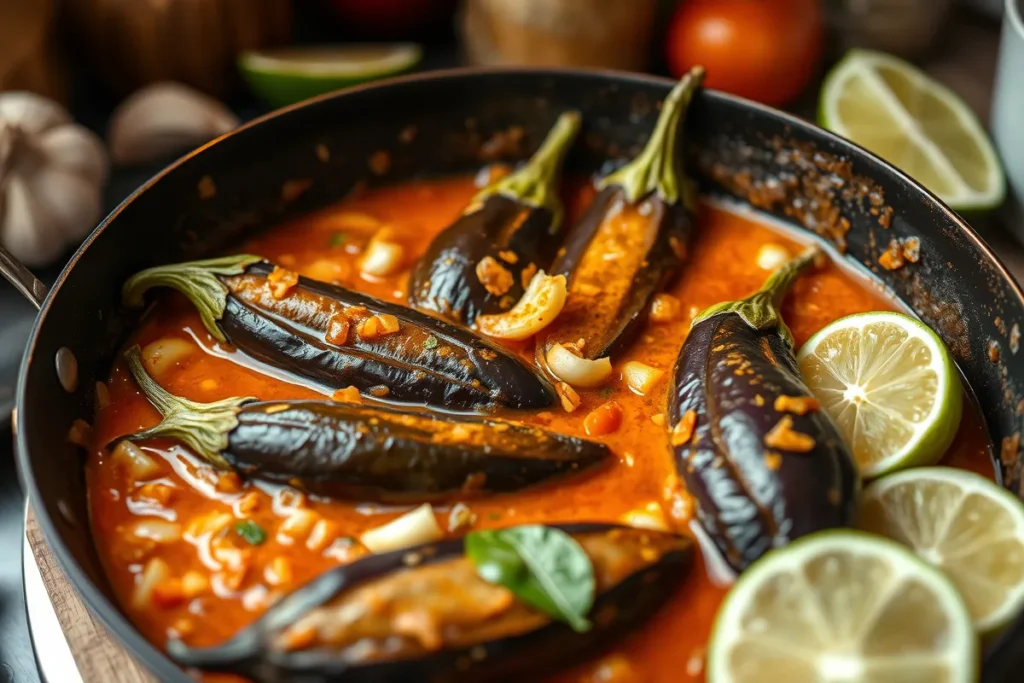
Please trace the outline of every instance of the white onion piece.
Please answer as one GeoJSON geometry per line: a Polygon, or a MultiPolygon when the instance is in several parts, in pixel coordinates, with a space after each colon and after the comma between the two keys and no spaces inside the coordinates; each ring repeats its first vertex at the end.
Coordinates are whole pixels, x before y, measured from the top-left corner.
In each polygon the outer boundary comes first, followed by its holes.
{"type": "Polygon", "coordinates": [[[430,504],[424,504],[385,525],[366,531],[360,538],[361,543],[374,553],[382,553],[439,540],[444,536],[430,504]]]}
{"type": "Polygon", "coordinates": [[[664,370],[658,369],[637,361],[629,361],[623,365],[622,371],[625,382],[633,392],[642,396],[650,393],[666,374],[664,370]]]}
{"type": "Polygon", "coordinates": [[[550,276],[539,270],[532,278],[523,295],[513,308],[503,313],[479,316],[476,321],[479,331],[490,337],[511,340],[523,340],[536,334],[552,323],[564,307],[567,296],[566,278],[562,275],[550,276]]]}
{"type": "Polygon", "coordinates": [[[180,524],[159,519],[144,519],[135,524],[133,532],[134,536],[141,538],[152,540],[158,543],[170,543],[181,539],[182,534],[180,524]]]}
{"type": "Polygon", "coordinates": [[[661,531],[669,531],[670,529],[662,507],[657,503],[652,501],[643,507],[638,509],[631,510],[624,514],[621,518],[622,523],[635,528],[647,529],[661,531]]]}
{"type": "Polygon", "coordinates": [[[776,243],[766,243],[760,247],[756,258],[757,266],[763,270],[772,271],[776,270],[788,261],[791,257],[789,250],[785,247],[776,243]]]}
{"type": "Polygon", "coordinates": [[[404,257],[404,249],[402,245],[397,243],[378,238],[381,232],[387,232],[383,230],[370,240],[360,262],[360,269],[363,274],[375,277],[385,277],[393,274],[401,269],[404,257]]]}
{"type": "Polygon", "coordinates": [[[160,472],[160,467],[157,461],[146,453],[137,445],[127,440],[122,440],[115,447],[112,454],[113,460],[123,466],[133,480],[138,481],[147,479],[157,476],[160,472]]]}
{"type": "Polygon", "coordinates": [[[612,371],[612,366],[609,358],[587,359],[573,353],[560,343],[552,346],[547,352],[546,357],[548,368],[559,379],[574,387],[589,388],[598,386],[607,380],[612,371]]]}
{"type": "Polygon", "coordinates": [[[155,588],[170,577],[170,569],[166,562],[159,558],[152,558],[146,565],[141,574],[137,576],[132,598],[132,604],[137,609],[144,609],[148,607],[155,588]]]}
{"type": "Polygon", "coordinates": [[[193,353],[197,347],[192,342],[182,339],[169,337],[159,339],[145,346],[142,351],[142,357],[148,371],[151,375],[158,377],[193,353]]]}

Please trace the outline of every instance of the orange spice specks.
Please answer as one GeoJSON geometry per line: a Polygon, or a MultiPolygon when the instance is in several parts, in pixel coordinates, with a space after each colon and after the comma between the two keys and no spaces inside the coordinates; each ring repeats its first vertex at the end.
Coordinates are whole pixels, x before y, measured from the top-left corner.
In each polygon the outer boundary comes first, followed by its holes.
{"type": "Polygon", "coordinates": [[[689,410],[684,413],[679,422],[672,430],[671,434],[670,441],[673,446],[682,446],[687,444],[693,436],[693,431],[696,420],[696,414],[694,410],[689,410]]]}
{"type": "Polygon", "coordinates": [[[504,261],[510,264],[516,264],[518,261],[518,255],[514,251],[508,250],[504,250],[499,252],[498,256],[504,261]]]}
{"type": "Polygon", "coordinates": [[[579,395],[571,386],[564,382],[558,382],[556,385],[556,392],[560,400],[561,405],[565,411],[570,413],[574,411],[580,406],[581,399],[579,395]]]}
{"type": "Polygon", "coordinates": [[[755,394],[753,401],[754,405],[758,407],[762,407],[765,403],[763,396],[759,394],[755,394]]]}
{"type": "Polygon", "coordinates": [[[778,471],[782,463],[782,456],[780,453],[773,451],[769,451],[765,453],[764,459],[766,467],[771,471],[778,471]]]}
{"type": "Polygon", "coordinates": [[[298,274],[292,271],[282,268],[276,265],[273,270],[267,277],[267,281],[273,298],[277,300],[281,300],[287,295],[290,290],[298,284],[298,274]]]}
{"type": "Polygon", "coordinates": [[[785,412],[802,415],[819,410],[819,403],[815,398],[808,396],[793,396],[781,395],[776,398],[773,406],[775,411],[780,412],[785,412]]]}
{"type": "Polygon", "coordinates": [[[331,395],[332,400],[340,402],[357,403],[361,403],[362,401],[361,396],[357,388],[353,386],[347,386],[337,390],[331,395]]]}
{"type": "Polygon", "coordinates": [[[530,282],[538,270],[537,265],[531,262],[522,270],[520,274],[521,286],[525,289],[528,287],[530,282]]]}
{"type": "Polygon", "coordinates": [[[588,414],[584,420],[584,428],[587,436],[600,436],[610,434],[618,430],[622,422],[622,408],[616,401],[609,401],[596,408],[588,414]]]}
{"type": "Polygon", "coordinates": [[[764,438],[765,445],[771,448],[794,452],[810,452],[815,446],[815,440],[809,435],[794,431],[792,418],[787,415],[780,420],[764,438]]]}
{"type": "Polygon", "coordinates": [[[486,290],[494,296],[501,297],[509,291],[515,282],[512,273],[491,256],[486,256],[478,262],[475,270],[477,277],[486,290]]]}
{"type": "Polygon", "coordinates": [[[343,313],[338,313],[332,316],[328,324],[325,339],[328,343],[339,346],[344,345],[347,341],[350,329],[350,322],[348,317],[343,313]]]}
{"type": "Polygon", "coordinates": [[[762,335],[760,338],[760,345],[766,359],[770,363],[774,366],[778,366],[778,361],[771,347],[767,336],[762,335]]]}

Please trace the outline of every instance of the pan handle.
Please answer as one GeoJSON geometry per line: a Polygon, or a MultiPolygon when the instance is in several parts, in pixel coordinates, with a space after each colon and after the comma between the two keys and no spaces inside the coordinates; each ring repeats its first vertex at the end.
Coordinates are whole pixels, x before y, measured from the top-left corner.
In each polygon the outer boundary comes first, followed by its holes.
{"type": "Polygon", "coordinates": [[[14,285],[17,290],[31,303],[38,309],[40,309],[49,289],[5,248],[0,244],[0,274],[14,285]]]}

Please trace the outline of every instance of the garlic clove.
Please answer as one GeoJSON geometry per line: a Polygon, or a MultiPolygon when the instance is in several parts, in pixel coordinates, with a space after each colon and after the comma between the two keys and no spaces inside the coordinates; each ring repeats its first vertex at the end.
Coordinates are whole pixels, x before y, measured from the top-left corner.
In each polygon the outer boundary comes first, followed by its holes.
{"type": "Polygon", "coordinates": [[[533,277],[519,301],[508,311],[497,314],[480,315],[476,321],[477,329],[485,335],[494,338],[513,340],[522,340],[534,335],[552,323],[564,307],[567,296],[566,278],[562,275],[550,276],[539,270],[533,277]]]}
{"type": "Polygon", "coordinates": [[[111,156],[115,164],[131,164],[144,163],[183,149],[194,147],[231,130],[239,125],[239,119],[221,103],[185,85],[171,82],[162,82],[150,85],[134,93],[119,105],[113,114],[108,133],[111,156]]]}
{"type": "Polygon", "coordinates": [[[101,198],[93,182],[76,174],[55,166],[45,166],[26,178],[26,184],[33,197],[37,217],[47,221],[57,240],[63,240],[65,245],[71,242],[76,242],[92,231],[101,215],[101,198]]]}
{"type": "Polygon", "coordinates": [[[53,129],[41,134],[35,144],[47,157],[51,161],[67,170],[90,180],[98,186],[103,185],[107,179],[109,168],[105,150],[101,141],[95,134],[81,126],[72,124],[53,129]]]}
{"type": "Polygon", "coordinates": [[[549,370],[560,380],[574,387],[583,388],[591,388],[599,386],[605,382],[612,373],[612,366],[608,357],[596,359],[587,359],[573,353],[561,344],[555,344],[547,351],[546,359],[549,370]]]}
{"type": "Polygon", "coordinates": [[[17,124],[25,133],[36,134],[70,123],[72,120],[67,111],[53,101],[33,93],[21,91],[4,92],[0,98],[0,121],[7,121],[17,124]]]}
{"type": "Polygon", "coordinates": [[[0,204],[0,241],[10,252],[13,256],[30,267],[45,265],[60,255],[63,251],[65,243],[55,226],[48,224],[46,219],[39,211],[28,186],[23,178],[15,175],[7,180],[4,190],[3,200],[0,204]]]}

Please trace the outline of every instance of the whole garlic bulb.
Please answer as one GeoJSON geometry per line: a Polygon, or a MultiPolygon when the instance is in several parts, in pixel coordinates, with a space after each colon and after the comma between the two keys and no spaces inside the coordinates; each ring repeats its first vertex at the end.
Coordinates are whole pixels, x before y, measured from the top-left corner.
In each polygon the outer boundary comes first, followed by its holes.
{"type": "Polygon", "coordinates": [[[75,123],[64,109],[50,100],[28,92],[0,92],[0,241],[15,257],[32,266],[44,265],[59,257],[67,247],[81,240],[97,222],[102,208],[101,190],[108,174],[108,164],[102,143],[94,134],[75,123]]]}

